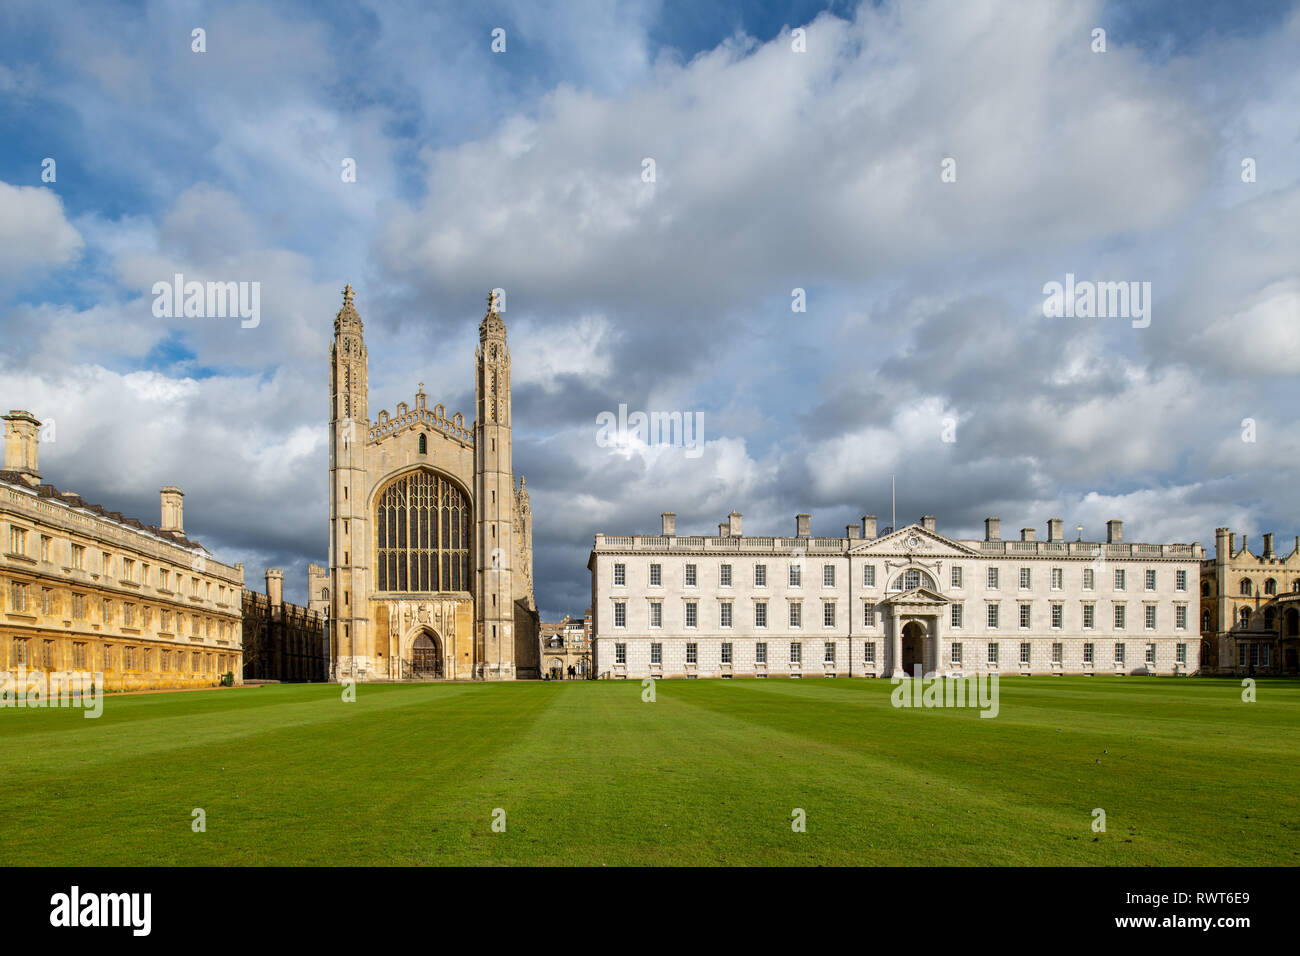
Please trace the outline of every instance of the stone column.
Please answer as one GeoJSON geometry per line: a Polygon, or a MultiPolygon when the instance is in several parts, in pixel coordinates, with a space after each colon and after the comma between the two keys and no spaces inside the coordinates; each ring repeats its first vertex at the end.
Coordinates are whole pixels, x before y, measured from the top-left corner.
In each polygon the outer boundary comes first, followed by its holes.
{"type": "Polygon", "coordinates": [[[901,629],[895,605],[890,605],[888,615],[890,660],[889,665],[889,677],[904,676],[901,665],[901,629]]]}
{"type": "Polygon", "coordinates": [[[930,671],[936,675],[940,673],[942,657],[942,631],[941,626],[942,612],[938,612],[934,615],[931,654],[932,659],[930,671]]]}

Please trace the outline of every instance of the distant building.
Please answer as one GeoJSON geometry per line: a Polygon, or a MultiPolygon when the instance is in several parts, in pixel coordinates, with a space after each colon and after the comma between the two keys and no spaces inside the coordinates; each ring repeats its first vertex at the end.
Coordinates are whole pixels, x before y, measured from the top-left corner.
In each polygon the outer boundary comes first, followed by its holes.
{"type": "Polygon", "coordinates": [[[153,526],[85,501],[80,495],[42,483],[37,461],[41,424],[29,411],[11,411],[5,419],[5,468],[0,473],[0,670],[15,675],[37,671],[102,673],[102,688],[113,690],[216,686],[228,672],[237,684],[243,675],[240,603],[244,566],[223,564],[183,532],[183,492],[172,486],[160,490],[161,524],[153,526]]]}
{"type": "Polygon", "coordinates": [[[310,563],[308,567],[308,610],[320,615],[323,621],[322,636],[324,657],[328,660],[330,655],[330,625],[329,618],[330,602],[329,581],[330,577],[328,568],[310,563]]]}
{"type": "Polygon", "coordinates": [[[714,536],[676,535],[675,514],[664,513],[660,535],[596,535],[590,558],[594,622],[593,659],[597,678],[776,676],[902,676],[920,672],[946,674],[1193,674],[1199,669],[1198,576],[1204,552],[1200,545],[1124,543],[1121,521],[1108,521],[1106,542],[1065,541],[1061,518],[1048,521],[1046,540],[1038,541],[1033,528],[1022,529],[1019,540],[1002,540],[999,518],[986,519],[984,540],[956,540],[937,534],[934,516],[878,537],[874,515],[846,528],[844,537],[812,537],[808,514],[797,515],[794,537],[742,536],[740,513],[732,513],[714,536]]]}
{"type": "Polygon", "coordinates": [[[542,663],[543,673],[555,679],[568,678],[568,667],[574,667],[576,677],[583,678],[589,675],[591,660],[590,627],[591,613],[589,608],[583,620],[567,615],[561,622],[541,622],[540,627],[540,656],[542,663]]]}
{"type": "Polygon", "coordinates": [[[1236,548],[1236,535],[1226,527],[1216,528],[1215,557],[1201,563],[1201,633],[1207,670],[1223,674],[1300,674],[1300,537],[1296,538],[1292,552],[1283,558],[1274,551],[1274,534],[1264,533],[1261,554],[1253,555],[1243,534],[1240,549],[1236,548]]]}
{"type": "Polygon", "coordinates": [[[247,589],[243,591],[244,675],[245,680],[271,680],[285,682],[318,682],[326,680],[328,671],[328,649],[324,641],[325,619],[320,613],[283,601],[283,570],[266,569],[266,591],[264,595],[247,589]]]}

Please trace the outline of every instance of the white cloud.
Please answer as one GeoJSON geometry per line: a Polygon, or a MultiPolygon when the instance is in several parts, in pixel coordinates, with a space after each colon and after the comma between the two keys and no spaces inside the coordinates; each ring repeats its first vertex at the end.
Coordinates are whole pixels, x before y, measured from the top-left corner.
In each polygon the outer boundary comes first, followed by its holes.
{"type": "Polygon", "coordinates": [[[1278,375],[1294,378],[1300,369],[1300,277],[1274,283],[1252,295],[1241,309],[1229,315],[1217,316],[1187,338],[1187,348],[1209,358],[1216,364],[1246,375],[1278,375]]]}
{"type": "Polygon", "coordinates": [[[15,186],[0,181],[0,274],[11,278],[23,275],[31,270],[42,270],[67,264],[76,259],[83,247],[82,237],[66,218],[60,197],[49,188],[30,186],[15,186]]]}
{"type": "Polygon", "coordinates": [[[557,390],[556,376],[571,376],[604,378],[612,373],[612,342],[615,334],[608,319],[602,315],[586,315],[568,324],[555,324],[544,327],[526,323],[511,327],[512,382],[516,387],[525,384],[538,384],[548,391],[557,390]]]}
{"type": "Polygon", "coordinates": [[[394,272],[437,291],[489,260],[511,275],[516,288],[565,300],[578,288],[631,292],[665,304],[691,297],[700,305],[749,295],[760,286],[810,275],[854,280],[936,256],[993,252],[1033,242],[1080,241],[1165,224],[1197,197],[1205,172],[1184,158],[1208,147],[1210,132],[1193,109],[1132,51],[1116,50],[1101,67],[1085,43],[1092,14],[1077,4],[1043,5],[1030,12],[955,15],[951,4],[919,3],[881,10],[864,5],[852,22],[822,15],[809,28],[809,54],[792,54],[787,34],[759,47],[730,42],[683,65],[661,63],[653,80],[615,98],[562,86],[543,98],[535,119],[511,118],[480,139],[427,153],[427,200],[392,217],[381,234],[381,253],[394,272]],[[939,163],[947,155],[958,160],[958,183],[940,184],[939,163]],[[644,157],[656,160],[657,183],[641,181],[644,157]],[[943,71],[916,69],[916,64],[942,62],[943,71]]]}

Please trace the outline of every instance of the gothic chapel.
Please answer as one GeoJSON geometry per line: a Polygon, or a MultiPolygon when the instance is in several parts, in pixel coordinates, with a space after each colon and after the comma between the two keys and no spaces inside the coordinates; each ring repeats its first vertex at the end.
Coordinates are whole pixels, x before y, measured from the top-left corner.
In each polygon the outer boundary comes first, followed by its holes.
{"type": "Polygon", "coordinates": [[[448,417],[441,403],[429,408],[422,382],[411,407],[403,402],[371,420],[368,415],[368,365],[362,325],[349,284],[335,319],[331,358],[330,478],[330,667],[333,680],[521,679],[539,677],[538,616],[533,592],[531,507],[523,479],[515,486],[512,467],[510,359],[505,326],[493,294],[480,326],[476,365],[476,420],[467,427],[460,412],[448,417]]]}

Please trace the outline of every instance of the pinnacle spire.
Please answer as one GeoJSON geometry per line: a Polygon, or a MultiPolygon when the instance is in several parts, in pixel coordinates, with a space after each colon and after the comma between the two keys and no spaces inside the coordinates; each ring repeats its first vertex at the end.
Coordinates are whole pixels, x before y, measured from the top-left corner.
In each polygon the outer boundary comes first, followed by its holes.
{"type": "Polygon", "coordinates": [[[362,326],[361,319],[354,306],[354,290],[348,282],[342,292],[344,303],[336,315],[335,324],[335,335],[339,334],[344,328],[353,328],[360,333],[362,326]]]}
{"type": "Polygon", "coordinates": [[[505,325],[499,310],[499,294],[497,289],[492,289],[487,296],[488,310],[480,324],[480,340],[491,334],[505,337],[505,325]]]}

